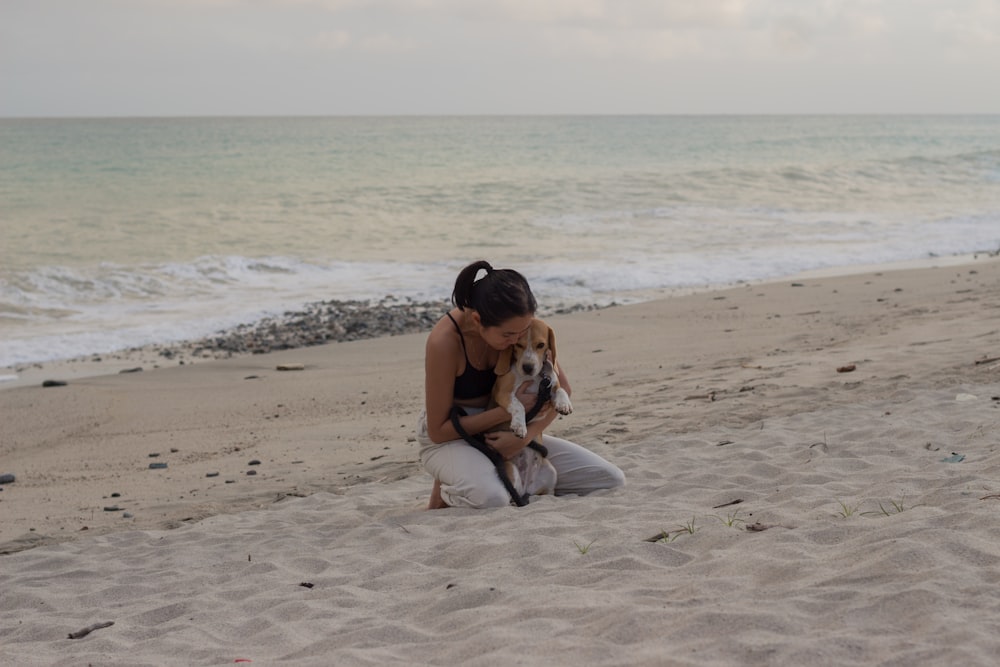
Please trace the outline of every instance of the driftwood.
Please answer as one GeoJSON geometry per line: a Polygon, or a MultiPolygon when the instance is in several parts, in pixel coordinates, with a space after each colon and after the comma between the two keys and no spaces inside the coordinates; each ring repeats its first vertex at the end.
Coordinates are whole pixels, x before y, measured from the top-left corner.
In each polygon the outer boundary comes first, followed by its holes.
{"type": "Polygon", "coordinates": [[[988,364],[996,361],[1000,361],[1000,357],[988,357],[990,358],[985,358],[975,361],[975,365],[988,364]]]}
{"type": "Polygon", "coordinates": [[[662,531],[657,534],[643,540],[646,542],[656,543],[668,539],[670,534],[668,531],[662,531]]]}
{"type": "Polygon", "coordinates": [[[112,620],[107,622],[102,622],[93,624],[78,631],[69,633],[68,638],[71,639],[76,639],[84,637],[96,630],[109,627],[115,624],[112,620]]]}

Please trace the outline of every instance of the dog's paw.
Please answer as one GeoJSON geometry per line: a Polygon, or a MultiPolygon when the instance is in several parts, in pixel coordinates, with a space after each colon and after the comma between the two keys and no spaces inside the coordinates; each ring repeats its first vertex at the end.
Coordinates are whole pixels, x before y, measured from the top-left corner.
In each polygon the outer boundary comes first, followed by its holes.
{"type": "Polygon", "coordinates": [[[511,423],[511,431],[520,438],[524,438],[527,434],[527,427],[525,423],[514,418],[511,423]]]}
{"type": "Polygon", "coordinates": [[[568,394],[564,390],[559,389],[556,394],[553,401],[554,408],[559,414],[566,415],[571,414],[573,410],[568,394]]]}

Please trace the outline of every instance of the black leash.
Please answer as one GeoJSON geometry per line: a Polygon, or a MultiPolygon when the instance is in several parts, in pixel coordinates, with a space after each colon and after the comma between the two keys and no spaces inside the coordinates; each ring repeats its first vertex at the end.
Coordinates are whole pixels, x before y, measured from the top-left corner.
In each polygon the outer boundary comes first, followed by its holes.
{"type": "Polygon", "coordinates": [[[518,494],[506,473],[503,456],[488,444],[482,436],[472,436],[467,433],[460,423],[459,417],[467,414],[460,406],[453,406],[450,415],[452,423],[456,431],[466,442],[488,458],[492,462],[501,481],[516,506],[522,507],[528,504],[528,494],[518,494]]]}
{"type": "MultiPolygon", "coordinates": [[[[467,414],[460,406],[453,406],[450,415],[451,421],[457,433],[469,444],[489,459],[493,464],[498,476],[516,506],[522,507],[528,504],[528,494],[518,494],[507,474],[504,459],[494,448],[489,445],[481,435],[473,436],[467,433],[460,423],[460,417],[467,414]]],[[[538,401],[526,417],[526,422],[530,422],[539,412],[543,404],[549,400],[551,385],[549,378],[544,378],[539,389],[539,397],[538,401]]],[[[532,440],[527,446],[539,453],[544,459],[549,455],[546,447],[532,440]]]]}

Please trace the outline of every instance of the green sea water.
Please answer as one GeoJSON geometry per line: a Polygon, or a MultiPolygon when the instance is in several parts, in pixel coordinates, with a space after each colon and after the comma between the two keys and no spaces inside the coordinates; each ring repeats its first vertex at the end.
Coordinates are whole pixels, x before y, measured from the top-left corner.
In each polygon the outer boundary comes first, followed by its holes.
{"type": "Polygon", "coordinates": [[[427,117],[0,120],[0,366],[44,357],[67,356],[157,340],[193,336],[314,299],[398,296],[444,298],[459,267],[479,257],[524,270],[544,301],[594,303],[646,298],[664,289],[775,277],[807,269],[893,261],[1000,248],[1000,116],[684,117],[427,117]]]}

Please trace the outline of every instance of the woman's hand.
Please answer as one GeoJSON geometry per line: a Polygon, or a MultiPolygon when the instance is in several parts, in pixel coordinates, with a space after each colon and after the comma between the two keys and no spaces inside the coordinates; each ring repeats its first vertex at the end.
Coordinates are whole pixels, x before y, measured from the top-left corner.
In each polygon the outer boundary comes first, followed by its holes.
{"type": "Polygon", "coordinates": [[[506,460],[513,457],[526,447],[530,439],[524,439],[517,436],[510,431],[484,433],[485,441],[502,456],[506,460]]]}
{"type": "Polygon", "coordinates": [[[517,399],[523,406],[526,413],[530,412],[537,402],[538,398],[537,392],[529,392],[528,390],[532,384],[532,380],[527,380],[518,387],[515,392],[515,396],[517,399]]]}
{"type": "Polygon", "coordinates": [[[541,434],[558,416],[554,410],[545,410],[538,417],[528,424],[528,432],[526,437],[520,438],[510,431],[483,433],[487,443],[501,454],[504,459],[510,459],[516,455],[533,440],[541,442],[541,434]]]}

